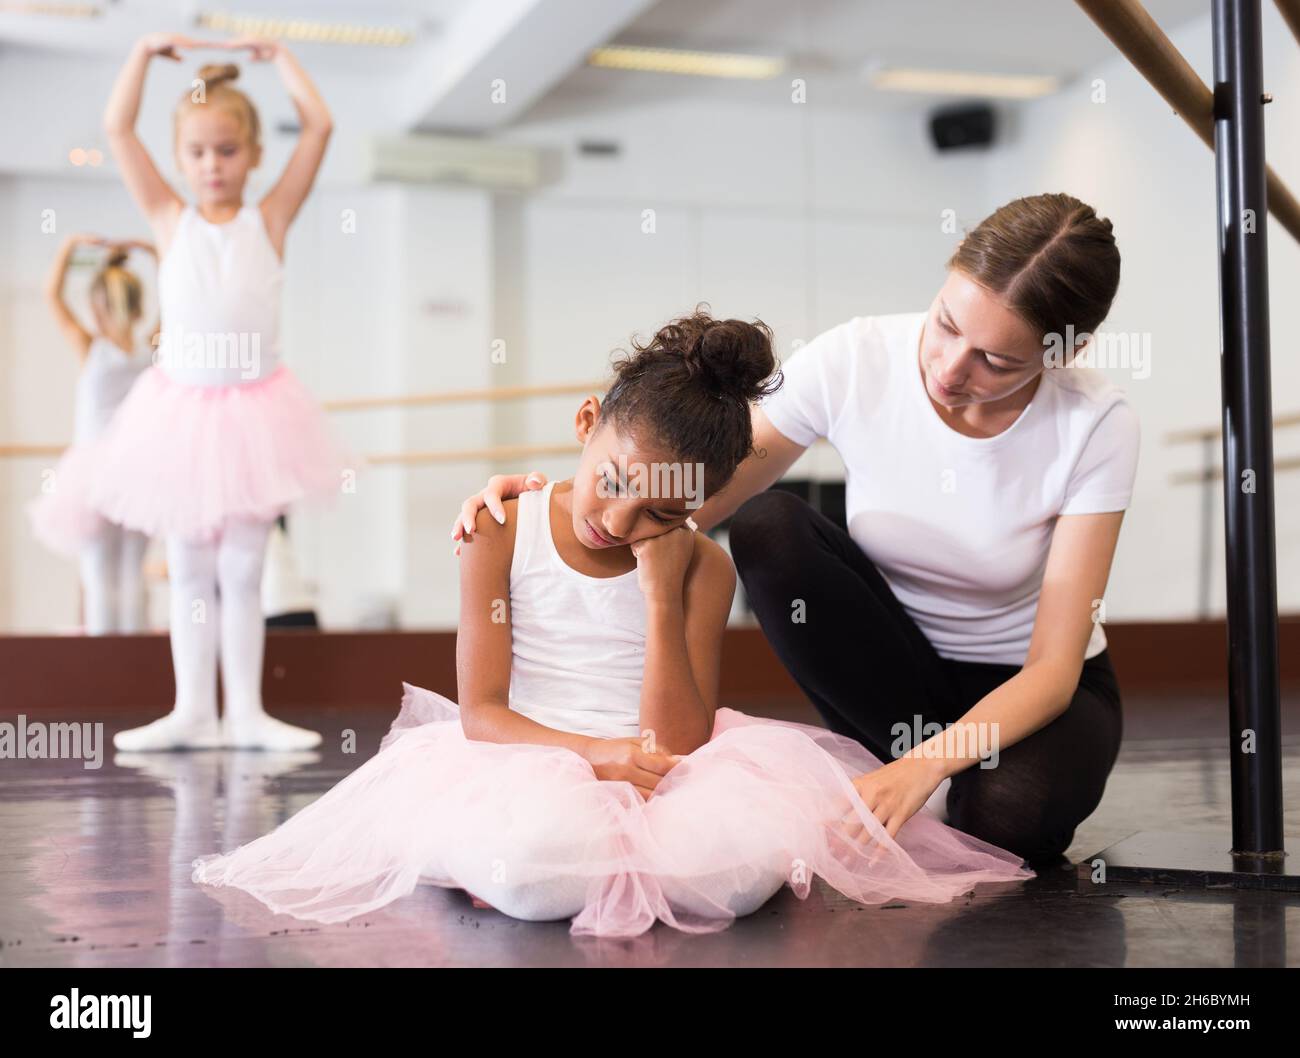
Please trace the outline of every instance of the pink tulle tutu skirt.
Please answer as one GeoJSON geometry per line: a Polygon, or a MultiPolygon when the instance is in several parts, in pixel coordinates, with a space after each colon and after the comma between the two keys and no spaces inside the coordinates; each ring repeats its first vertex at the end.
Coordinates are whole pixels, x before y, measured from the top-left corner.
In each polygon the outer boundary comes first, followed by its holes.
{"type": "Polygon", "coordinates": [[[115,412],[111,422],[95,442],[69,452],[68,480],[57,474],[55,492],[40,499],[32,513],[33,526],[43,542],[67,552],[95,528],[93,515],[151,535],[210,540],[229,519],[272,520],[296,502],[338,496],[355,461],[333,441],[324,412],[289,368],[281,364],[266,378],[243,385],[201,386],[176,382],[157,365],[144,372],[115,412]]]}
{"type": "Polygon", "coordinates": [[[68,557],[76,557],[86,544],[102,530],[106,520],[89,504],[90,487],[93,480],[94,455],[93,442],[70,446],[61,456],[40,497],[27,503],[26,509],[32,531],[38,540],[51,550],[68,557]]]}
{"type": "Polygon", "coordinates": [[[322,923],[351,919],[412,892],[420,882],[466,891],[508,915],[525,920],[572,919],[571,934],[607,937],[639,936],[660,920],[684,932],[714,932],[758,908],[786,884],[803,900],[815,874],[849,899],[872,905],[895,899],[945,903],[982,882],[1017,882],[1034,876],[1019,857],[949,827],[923,808],[892,839],[862,802],[850,780],[881,765],[861,744],[823,729],[718,709],[712,739],[673,768],[646,801],[630,783],[598,780],[584,758],[565,748],[470,741],[464,736],[455,702],[406,684],[402,705],[377,754],[278,828],[225,854],[206,855],[193,860],[193,882],[245,890],[275,912],[322,923]],[[846,814],[860,825],[852,834],[842,821],[846,814]]]}

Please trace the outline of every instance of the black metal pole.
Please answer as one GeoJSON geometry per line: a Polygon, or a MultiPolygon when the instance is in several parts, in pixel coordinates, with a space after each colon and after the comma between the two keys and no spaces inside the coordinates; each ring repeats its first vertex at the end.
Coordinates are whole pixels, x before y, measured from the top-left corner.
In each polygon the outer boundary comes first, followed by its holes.
{"type": "Polygon", "coordinates": [[[1275,540],[1266,230],[1267,214],[1263,110],[1260,0],[1213,0],[1215,142],[1221,298],[1220,308],[1231,775],[1234,853],[1282,856],[1283,840],[1275,540]]]}

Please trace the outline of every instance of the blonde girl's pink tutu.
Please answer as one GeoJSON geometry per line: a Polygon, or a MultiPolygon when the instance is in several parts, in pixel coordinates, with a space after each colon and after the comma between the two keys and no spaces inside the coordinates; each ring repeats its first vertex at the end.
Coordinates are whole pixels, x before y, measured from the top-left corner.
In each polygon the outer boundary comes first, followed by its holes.
{"type": "Polygon", "coordinates": [[[90,486],[93,479],[94,454],[92,442],[73,445],[64,451],[48,480],[44,482],[42,495],[26,504],[26,510],[31,528],[36,538],[50,550],[68,557],[77,557],[86,544],[102,530],[105,521],[89,503],[90,486]]]}
{"type": "Polygon", "coordinates": [[[334,445],[323,410],[287,366],[279,365],[266,378],[240,385],[204,386],[176,382],[156,365],[145,371],[117,410],[108,428],[94,445],[89,504],[109,520],[154,536],[177,536],[194,539],[211,538],[228,518],[272,520],[297,501],[339,495],[355,462],[334,445]]]}
{"type": "Polygon", "coordinates": [[[646,802],[629,783],[597,780],[588,762],[565,748],[468,741],[455,702],[406,684],[401,709],[376,755],[278,828],[228,853],[194,859],[193,882],[245,890],[274,911],[311,921],[336,922],[375,910],[426,883],[465,890],[510,916],[528,920],[572,919],[570,933],[605,937],[636,937],[660,920],[685,932],[712,932],[755,910],[786,884],[803,900],[815,875],[850,899],[873,905],[895,899],[945,904],[980,882],[1018,882],[1034,876],[1018,857],[946,826],[923,808],[892,839],[858,797],[851,778],[881,765],[863,746],[821,728],[754,717],[720,708],[711,740],[675,767],[646,802]],[[871,837],[850,838],[840,820],[851,810],[871,837]]]}

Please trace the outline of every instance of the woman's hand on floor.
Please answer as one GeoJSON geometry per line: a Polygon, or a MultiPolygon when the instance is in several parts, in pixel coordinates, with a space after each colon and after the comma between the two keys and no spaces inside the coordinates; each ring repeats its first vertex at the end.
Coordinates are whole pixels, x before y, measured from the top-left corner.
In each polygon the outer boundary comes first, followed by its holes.
{"type": "Polygon", "coordinates": [[[646,752],[641,738],[628,738],[592,739],[583,752],[584,758],[591,764],[598,780],[609,781],[627,781],[632,783],[644,800],[649,798],[660,781],[683,757],[666,752],[646,752]]]}
{"type": "MultiPolygon", "coordinates": [[[[945,777],[938,759],[905,756],[886,763],[876,770],[862,774],[853,780],[853,785],[867,807],[892,837],[896,838],[899,830],[926,802],[945,777]]],[[[864,836],[866,829],[855,811],[850,811],[841,820],[853,841],[864,836]]]]}

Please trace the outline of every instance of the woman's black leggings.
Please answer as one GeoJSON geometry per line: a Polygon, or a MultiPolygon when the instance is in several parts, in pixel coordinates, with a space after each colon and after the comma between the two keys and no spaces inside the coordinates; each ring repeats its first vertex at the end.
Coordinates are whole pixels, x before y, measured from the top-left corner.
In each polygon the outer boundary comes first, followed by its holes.
{"type": "MultiPolygon", "coordinates": [[[[941,657],[895,596],[876,567],[847,532],[791,493],[773,489],[751,498],[735,513],[730,526],[730,548],[750,603],[777,655],[811,700],[831,730],[859,741],[884,762],[893,758],[894,724],[952,724],[980,699],[1020,671],[1017,665],[959,661],[941,657]]],[[[947,800],[948,824],[1041,865],[1059,862],[1077,827],[1098,805],[1121,742],[1122,722],[1118,683],[1106,650],[1086,662],[1069,708],[1049,724],[1011,746],[999,747],[996,767],[971,766],[953,776],[947,800]]]]}

